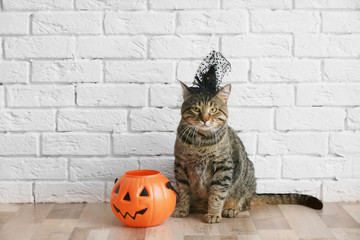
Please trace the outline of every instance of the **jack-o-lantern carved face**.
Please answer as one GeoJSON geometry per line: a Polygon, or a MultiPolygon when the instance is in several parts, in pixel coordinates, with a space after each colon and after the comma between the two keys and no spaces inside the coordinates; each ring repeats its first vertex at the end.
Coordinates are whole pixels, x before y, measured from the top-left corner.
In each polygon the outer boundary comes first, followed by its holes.
{"type": "MultiPolygon", "coordinates": [[[[137,214],[143,215],[144,214],[145,214],[148,209],[149,208],[145,208],[143,209],[138,211],[137,210],[133,216],[128,212],[122,213],[120,209],[117,208],[115,204],[113,204],[113,206],[118,213],[120,213],[120,214],[125,220],[127,216],[128,216],[134,220],[136,219],[137,214]]],[[[139,196],[140,197],[149,197],[149,195],[145,187],[144,187],[139,196]]],[[[127,192],[123,199],[124,201],[128,201],[131,202],[131,198],[129,192],[127,192]]],[[[120,185],[116,188],[115,193],[119,194],[120,185]]]]}
{"type": "Polygon", "coordinates": [[[111,206],[117,218],[127,225],[132,226],[144,227],[145,226],[154,226],[160,224],[168,218],[174,210],[176,202],[176,197],[175,190],[168,179],[159,172],[151,170],[136,170],[134,171],[126,172],[114,185],[110,200],[111,206]]]}

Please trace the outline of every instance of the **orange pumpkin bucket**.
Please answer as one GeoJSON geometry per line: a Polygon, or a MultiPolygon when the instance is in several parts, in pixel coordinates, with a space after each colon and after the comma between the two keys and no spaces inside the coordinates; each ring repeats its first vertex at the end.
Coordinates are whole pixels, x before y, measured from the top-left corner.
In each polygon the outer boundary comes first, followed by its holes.
{"type": "Polygon", "coordinates": [[[116,181],[111,194],[110,202],[112,210],[117,218],[126,225],[134,227],[148,227],[158,225],[162,223],[171,215],[175,208],[176,202],[176,192],[170,181],[158,171],[152,170],[135,170],[127,172],[116,181]]]}

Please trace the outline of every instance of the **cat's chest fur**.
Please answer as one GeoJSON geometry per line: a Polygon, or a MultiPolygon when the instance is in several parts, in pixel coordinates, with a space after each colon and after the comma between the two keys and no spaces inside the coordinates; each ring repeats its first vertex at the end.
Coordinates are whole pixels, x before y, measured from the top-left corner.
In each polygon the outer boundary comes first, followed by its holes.
{"type": "Polygon", "coordinates": [[[208,196],[208,192],[210,187],[212,172],[213,174],[213,164],[212,159],[194,154],[196,155],[188,156],[187,161],[187,166],[189,177],[190,186],[192,194],[192,196],[198,198],[202,199],[206,199],[208,196]]]}
{"type": "Polygon", "coordinates": [[[191,147],[183,148],[182,155],[185,161],[186,168],[189,176],[189,180],[191,192],[194,199],[207,199],[214,171],[215,171],[215,163],[220,157],[228,154],[228,150],[227,152],[226,149],[219,149],[214,146],[210,147],[191,147]]]}

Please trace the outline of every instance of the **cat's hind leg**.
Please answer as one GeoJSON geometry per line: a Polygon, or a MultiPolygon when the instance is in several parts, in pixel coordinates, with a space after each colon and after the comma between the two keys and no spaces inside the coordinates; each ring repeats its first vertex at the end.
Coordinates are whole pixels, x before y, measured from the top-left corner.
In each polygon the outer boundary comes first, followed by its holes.
{"type": "Polygon", "coordinates": [[[246,195],[241,197],[239,198],[241,199],[231,198],[226,199],[223,209],[222,214],[223,217],[231,218],[235,217],[240,213],[238,212],[249,210],[250,208],[250,203],[252,196],[250,195],[246,195]]]}

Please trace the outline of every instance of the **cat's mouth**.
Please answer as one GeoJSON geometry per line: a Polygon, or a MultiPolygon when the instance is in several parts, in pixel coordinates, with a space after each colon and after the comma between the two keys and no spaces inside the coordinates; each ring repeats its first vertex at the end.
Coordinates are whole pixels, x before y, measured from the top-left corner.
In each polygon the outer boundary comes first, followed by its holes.
{"type": "Polygon", "coordinates": [[[197,135],[203,138],[210,136],[212,133],[212,131],[210,131],[214,128],[210,126],[202,126],[204,127],[200,127],[196,130],[198,131],[195,131],[196,135],[197,135]]]}

